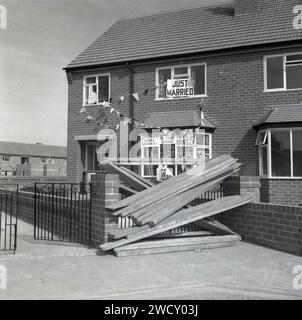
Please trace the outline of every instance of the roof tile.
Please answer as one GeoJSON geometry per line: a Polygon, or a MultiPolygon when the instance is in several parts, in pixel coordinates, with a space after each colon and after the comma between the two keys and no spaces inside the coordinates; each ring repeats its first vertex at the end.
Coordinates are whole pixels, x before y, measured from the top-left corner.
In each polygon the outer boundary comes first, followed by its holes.
{"type": "Polygon", "coordinates": [[[233,4],[220,5],[227,13],[217,10],[218,6],[189,9],[171,12],[156,14],[150,16],[119,20],[66,67],[70,68],[118,63],[147,59],[219,50],[255,45],[278,43],[288,41],[302,40],[302,31],[293,29],[293,7],[297,4],[301,4],[300,0],[266,0],[261,13],[240,15],[229,14],[233,9],[233,4]]]}

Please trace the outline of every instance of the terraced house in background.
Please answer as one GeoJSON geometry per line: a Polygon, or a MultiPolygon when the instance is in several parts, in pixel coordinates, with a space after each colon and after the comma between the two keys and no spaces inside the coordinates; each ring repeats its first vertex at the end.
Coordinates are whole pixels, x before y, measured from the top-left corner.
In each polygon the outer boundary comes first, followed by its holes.
{"type": "Polygon", "coordinates": [[[31,144],[8,142],[0,142],[0,175],[3,176],[46,177],[53,177],[66,176],[66,147],[44,145],[39,143],[35,144],[31,144]]]}
{"type": "Polygon", "coordinates": [[[104,102],[111,102],[111,106],[127,117],[145,125],[150,132],[149,138],[141,140],[143,157],[158,158],[158,163],[144,163],[131,168],[145,177],[154,178],[157,167],[165,156],[163,145],[170,144],[169,160],[166,164],[174,175],[185,170],[180,160],[185,149],[193,160],[201,157],[210,158],[225,154],[238,158],[243,165],[240,175],[261,178],[261,202],[301,206],[302,189],[302,30],[294,28],[295,15],[293,9],[302,1],[290,0],[236,0],[228,4],[156,14],[149,16],[119,20],[66,67],[69,89],[68,155],[67,172],[69,179],[76,182],[100,170],[96,152],[100,143],[97,139],[98,132],[105,127],[116,128],[120,118],[109,108],[104,109],[104,102]],[[167,130],[180,129],[179,135],[170,137],[167,130]],[[152,135],[151,128],[162,128],[161,134],[152,135]]]}

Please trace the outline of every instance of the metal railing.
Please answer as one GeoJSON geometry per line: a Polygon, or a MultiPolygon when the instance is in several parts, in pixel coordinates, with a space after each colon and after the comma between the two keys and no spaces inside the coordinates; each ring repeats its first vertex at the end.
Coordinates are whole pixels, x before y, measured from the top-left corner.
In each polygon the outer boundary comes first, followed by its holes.
{"type": "Polygon", "coordinates": [[[0,252],[6,252],[15,254],[17,247],[17,226],[19,206],[19,185],[7,185],[0,185],[0,252]]]}
{"type": "Polygon", "coordinates": [[[39,240],[54,241],[76,243],[83,244],[91,246],[91,201],[90,192],[88,191],[83,192],[78,184],[59,184],[55,183],[45,184],[37,183],[35,184],[34,235],[34,239],[39,240]]]}

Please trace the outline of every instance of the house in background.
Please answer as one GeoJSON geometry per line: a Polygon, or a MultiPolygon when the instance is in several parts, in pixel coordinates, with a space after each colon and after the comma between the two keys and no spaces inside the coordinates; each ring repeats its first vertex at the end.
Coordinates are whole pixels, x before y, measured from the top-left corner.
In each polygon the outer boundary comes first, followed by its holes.
{"type": "Polygon", "coordinates": [[[66,147],[55,146],[51,146],[40,144],[31,144],[8,142],[0,142],[0,175],[3,176],[49,176],[51,177],[66,176],[66,154],[67,152],[66,147]]]}
{"type": "Polygon", "coordinates": [[[261,201],[265,202],[290,205],[300,205],[302,196],[302,30],[296,30],[293,25],[294,17],[293,8],[302,2],[297,0],[234,0],[234,3],[157,14],[143,17],[119,20],[65,68],[69,86],[68,125],[68,156],[67,173],[70,180],[80,182],[84,176],[100,170],[96,152],[100,144],[97,137],[100,130],[109,125],[113,130],[120,123],[112,109],[104,107],[104,102],[111,102],[111,106],[121,114],[144,124],[151,136],[141,139],[142,157],[158,159],[158,163],[144,163],[132,168],[143,176],[152,178],[165,155],[163,146],[170,144],[169,162],[165,163],[175,175],[184,170],[180,160],[185,150],[195,160],[200,157],[210,158],[225,154],[238,158],[242,165],[241,175],[261,177],[261,201]],[[168,130],[180,129],[179,135],[170,137],[168,130]],[[152,136],[151,129],[161,127],[161,133],[152,136]]]}

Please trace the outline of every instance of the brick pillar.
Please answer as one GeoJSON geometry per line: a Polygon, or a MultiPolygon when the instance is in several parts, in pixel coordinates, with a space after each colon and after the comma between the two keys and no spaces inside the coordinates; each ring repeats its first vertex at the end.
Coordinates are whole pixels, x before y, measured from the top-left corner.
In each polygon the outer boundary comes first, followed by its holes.
{"type": "Polygon", "coordinates": [[[260,191],[261,187],[260,178],[256,176],[232,176],[224,181],[224,193],[227,197],[228,196],[239,194],[243,195],[250,194],[252,193],[256,195],[254,202],[260,202],[260,191]]]}
{"type": "Polygon", "coordinates": [[[108,234],[114,230],[118,229],[118,218],[111,216],[111,210],[106,209],[108,206],[121,200],[119,191],[120,185],[119,176],[111,174],[100,174],[92,177],[91,209],[92,211],[91,217],[92,231],[92,246],[97,247],[102,244],[108,242],[108,234]]]}

